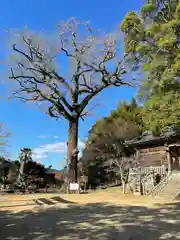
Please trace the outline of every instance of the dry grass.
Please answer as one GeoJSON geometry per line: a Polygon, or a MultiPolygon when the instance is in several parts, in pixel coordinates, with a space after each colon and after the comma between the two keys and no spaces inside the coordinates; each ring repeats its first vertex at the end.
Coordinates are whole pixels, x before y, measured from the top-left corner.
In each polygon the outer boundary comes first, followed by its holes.
{"type": "MultiPolygon", "coordinates": [[[[106,202],[107,203],[115,205],[129,205],[133,206],[134,205],[139,206],[156,207],[156,204],[162,204],[166,203],[166,201],[162,199],[152,199],[151,197],[134,195],[130,194],[122,194],[120,189],[117,187],[113,188],[87,194],[59,194],[63,199],[79,204],[102,203],[106,202]]],[[[40,194],[18,195],[11,194],[2,196],[0,196],[0,211],[4,210],[13,211],[19,211],[32,209],[34,208],[36,204],[35,204],[34,200],[41,198],[51,199],[53,197],[58,195],[57,193],[53,194],[49,193],[42,193],[40,194]]]]}
{"type": "Polygon", "coordinates": [[[45,207],[37,207],[34,200],[41,198],[50,199],[59,194],[45,194],[23,195],[8,195],[0,197],[0,240],[13,239],[38,240],[45,239],[49,240],[53,239],[66,240],[74,239],[77,240],[81,239],[120,240],[136,240],[176,239],[180,239],[180,205],[178,202],[168,203],[159,199],[154,200],[150,197],[134,196],[129,194],[125,195],[121,194],[120,189],[114,188],[83,195],[73,194],[63,194],[59,195],[62,200],[68,202],[45,207]]]}

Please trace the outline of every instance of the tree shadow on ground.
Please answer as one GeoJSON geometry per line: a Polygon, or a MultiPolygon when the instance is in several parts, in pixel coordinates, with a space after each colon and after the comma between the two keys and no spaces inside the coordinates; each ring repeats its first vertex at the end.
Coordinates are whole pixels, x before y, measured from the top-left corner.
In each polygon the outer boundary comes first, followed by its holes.
{"type": "Polygon", "coordinates": [[[0,239],[3,240],[7,239],[26,240],[46,240],[57,239],[68,240],[72,239],[83,240],[87,239],[110,240],[151,240],[164,239],[168,240],[173,239],[180,239],[180,205],[178,204],[165,205],[157,208],[151,208],[136,206],[116,206],[108,204],[98,204],[74,205],[70,205],[64,208],[54,207],[46,209],[42,209],[36,213],[27,211],[18,213],[11,213],[7,211],[0,212],[0,239]]]}
{"type": "MultiPolygon", "coordinates": [[[[0,206],[0,210],[2,208],[10,208],[21,207],[30,206],[34,206],[37,204],[35,203],[27,203],[29,204],[24,204],[12,205],[8,205],[0,206]]],[[[1,212],[0,214],[1,216],[1,212]]]]}

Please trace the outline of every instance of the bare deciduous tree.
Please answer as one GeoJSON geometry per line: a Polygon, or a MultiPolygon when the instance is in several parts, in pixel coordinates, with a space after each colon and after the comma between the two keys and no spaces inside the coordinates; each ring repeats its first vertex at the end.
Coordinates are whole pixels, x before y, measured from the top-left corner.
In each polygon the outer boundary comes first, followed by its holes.
{"type": "Polygon", "coordinates": [[[11,72],[10,79],[19,84],[18,87],[14,92],[13,96],[27,102],[38,102],[45,105],[48,114],[52,117],[58,119],[61,117],[65,118],[69,123],[68,140],[68,159],[74,174],[73,180],[77,181],[77,171],[78,153],[77,149],[79,120],[84,118],[87,114],[86,108],[92,99],[105,89],[111,86],[115,86],[130,85],[130,83],[122,79],[125,73],[124,66],[124,61],[118,59],[117,37],[115,33],[102,35],[92,29],[88,23],[81,23],[71,18],[68,22],[62,22],[59,26],[59,44],[57,48],[52,46],[49,42],[38,38],[37,35],[27,31],[19,34],[20,44],[13,43],[13,55],[16,56],[11,67],[11,72]],[[66,67],[69,62],[68,76],[62,71],[63,63],[66,67]],[[61,62],[61,71],[57,66],[61,62]]]}
{"type": "Polygon", "coordinates": [[[113,156],[110,157],[112,158],[109,158],[106,164],[108,164],[110,168],[108,169],[115,171],[121,178],[123,188],[123,192],[125,195],[126,191],[126,184],[128,180],[129,172],[129,168],[137,167],[138,162],[139,158],[139,153],[137,150],[135,153],[128,156],[123,155],[126,154],[122,152],[122,146],[121,148],[121,152],[119,152],[120,148],[119,150],[120,143],[118,144],[114,144],[113,146],[114,152],[113,156]]]}
{"type": "Polygon", "coordinates": [[[126,191],[126,184],[128,179],[128,175],[129,169],[137,166],[139,157],[139,152],[134,149],[129,149],[126,145],[124,141],[124,140],[116,138],[116,137],[111,135],[107,135],[102,138],[101,136],[101,140],[99,139],[100,143],[96,142],[96,148],[94,145],[94,154],[96,154],[96,158],[101,158],[104,162],[104,166],[108,167],[107,168],[107,171],[111,172],[111,171],[115,172],[117,176],[120,176],[122,183],[123,189],[123,193],[127,192],[126,191]]]}

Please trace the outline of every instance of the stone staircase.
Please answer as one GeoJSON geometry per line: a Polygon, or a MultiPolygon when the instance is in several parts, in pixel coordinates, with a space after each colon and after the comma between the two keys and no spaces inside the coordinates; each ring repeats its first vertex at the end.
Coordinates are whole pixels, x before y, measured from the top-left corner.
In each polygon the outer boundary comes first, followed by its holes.
{"type": "Polygon", "coordinates": [[[159,184],[154,187],[149,191],[147,195],[155,197],[158,197],[171,201],[175,200],[180,194],[180,172],[169,172],[160,182],[159,184]]]}
{"type": "Polygon", "coordinates": [[[148,194],[152,189],[154,187],[153,172],[150,172],[148,173],[143,177],[141,182],[143,187],[143,193],[144,195],[148,195],[148,194]]]}

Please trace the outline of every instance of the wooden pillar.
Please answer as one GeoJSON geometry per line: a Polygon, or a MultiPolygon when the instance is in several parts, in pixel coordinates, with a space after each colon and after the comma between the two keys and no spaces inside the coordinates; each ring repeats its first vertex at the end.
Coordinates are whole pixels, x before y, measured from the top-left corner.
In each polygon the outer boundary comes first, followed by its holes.
{"type": "Polygon", "coordinates": [[[170,150],[171,149],[167,148],[166,153],[167,153],[168,167],[168,172],[171,172],[172,170],[172,162],[170,150]]]}

